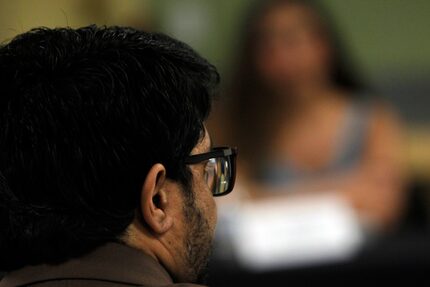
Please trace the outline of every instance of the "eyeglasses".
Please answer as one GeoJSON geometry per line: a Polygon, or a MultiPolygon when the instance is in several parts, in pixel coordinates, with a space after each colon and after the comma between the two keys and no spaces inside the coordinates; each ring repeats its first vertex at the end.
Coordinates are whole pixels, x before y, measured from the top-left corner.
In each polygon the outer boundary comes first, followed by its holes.
{"type": "Polygon", "coordinates": [[[205,166],[205,179],[212,192],[213,196],[221,196],[230,193],[234,188],[236,173],[236,160],[237,150],[236,148],[222,147],[217,147],[206,153],[191,155],[186,158],[185,163],[191,165],[200,163],[206,161],[205,166]]]}

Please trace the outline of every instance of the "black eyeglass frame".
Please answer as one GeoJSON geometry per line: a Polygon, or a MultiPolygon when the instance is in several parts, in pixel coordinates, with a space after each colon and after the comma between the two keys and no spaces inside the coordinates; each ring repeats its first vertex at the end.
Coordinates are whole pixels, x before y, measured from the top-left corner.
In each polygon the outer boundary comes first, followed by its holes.
{"type": "Polygon", "coordinates": [[[229,194],[234,188],[236,177],[236,164],[237,148],[231,147],[216,147],[210,151],[205,153],[193,155],[188,156],[185,160],[185,164],[190,165],[197,164],[210,159],[215,158],[225,158],[230,164],[231,174],[231,178],[229,178],[229,185],[227,190],[221,193],[212,195],[216,197],[219,196],[223,196],[229,194]]]}

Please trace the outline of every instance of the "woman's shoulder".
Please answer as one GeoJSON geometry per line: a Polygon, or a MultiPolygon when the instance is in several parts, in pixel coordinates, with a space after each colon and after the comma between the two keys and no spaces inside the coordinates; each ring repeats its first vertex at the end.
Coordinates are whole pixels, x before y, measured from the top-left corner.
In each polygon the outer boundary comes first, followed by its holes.
{"type": "Polygon", "coordinates": [[[348,106],[350,113],[354,114],[358,117],[366,118],[369,125],[374,127],[390,125],[399,125],[401,121],[399,114],[396,108],[390,103],[382,97],[374,93],[366,91],[359,91],[351,93],[348,99],[348,106]]]}

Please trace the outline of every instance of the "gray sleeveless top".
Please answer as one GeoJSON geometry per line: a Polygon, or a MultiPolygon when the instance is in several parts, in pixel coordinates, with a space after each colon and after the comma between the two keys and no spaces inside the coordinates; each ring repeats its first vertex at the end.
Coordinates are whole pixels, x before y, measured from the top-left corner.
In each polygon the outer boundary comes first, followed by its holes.
{"type": "Polygon", "coordinates": [[[282,186],[298,180],[321,176],[325,174],[343,170],[356,164],[361,157],[364,148],[367,135],[370,117],[370,104],[367,102],[360,102],[356,101],[351,104],[346,113],[342,128],[338,135],[337,146],[335,149],[335,155],[331,162],[324,169],[312,172],[301,170],[295,167],[291,162],[285,161],[281,162],[274,160],[267,160],[259,170],[257,175],[258,179],[267,184],[275,186],[282,186]]]}

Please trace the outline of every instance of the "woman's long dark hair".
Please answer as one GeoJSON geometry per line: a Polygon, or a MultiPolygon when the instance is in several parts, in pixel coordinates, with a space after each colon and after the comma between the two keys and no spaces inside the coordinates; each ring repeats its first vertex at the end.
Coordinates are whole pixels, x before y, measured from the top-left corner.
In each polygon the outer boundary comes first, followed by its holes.
{"type": "Polygon", "coordinates": [[[261,147],[265,145],[267,134],[273,132],[268,121],[272,115],[273,109],[276,105],[270,97],[270,92],[262,88],[262,85],[253,62],[253,56],[257,39],[257,29],[262,17],[277,7],[287,4],[303,5],[314,11],[318,17],[332,50],[331,80],[334,85],[349,91],[363,90],[364,86],[361,81],[353,71],[351,63],[345,56],[344,50],[340,42],[328,11],[317,2],[308,0],[266,0],[253,7],[245,21],[242,33],[244,36],[241,48],[236,58],[237,62],[230,87],[227,91],[224,100],[225,106],[224,117],[227,117],[230,124],[232,134],[227,136],[229,140],[235,142],[241,150],[241,157],[251,162],[255,162],[261,152],[261,147]]]}

